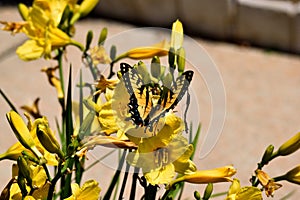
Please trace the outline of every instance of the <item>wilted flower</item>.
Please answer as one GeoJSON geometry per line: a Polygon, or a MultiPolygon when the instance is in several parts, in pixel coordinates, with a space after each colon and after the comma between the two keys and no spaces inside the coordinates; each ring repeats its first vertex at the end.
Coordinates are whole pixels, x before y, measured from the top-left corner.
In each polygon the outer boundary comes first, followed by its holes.
{"type": "Polygon", "coordinates": [[[43,117],[42,116],[40,113],[40,111],[38,105],[40,98],[36,98],[34,102],[34,103],[30,106],[25,105],[20,107],[36,119],[39,118],[43,117]]]}
{"type": "Polygon", "coordinates": [[[270,176],[265,172],[261,170],[257,169],[255,172],[258,179],[261,184],[264,188],[265,192],[268,197],[271,196],[273,197],[275,190],[276,190],[283,186],[282,185],[278,183],[275,182],[274,179],[270,178],[270,176]]]}
{"type": "Polygon", "coordinates": [[[48,80],[50,84],[51,85],[56,88],[58,99],[63,99],[64,95],[63,89],[62,88],[61,83],[58,77],[56,77],[55,72],[58,68],[58,66],[56,67],[52,67],[44,68],[40,71],[47,73],[46,74],[48,78],[48,80]]]}
{"type": "Polygon", "coordinates": [[[107,53],[106,52],[104,47],[100,45],[98,45],[90,49],[90,53],[93,64],[94,65],[103,64],[107,64],[111,63],[111,59],[107,53]]]}

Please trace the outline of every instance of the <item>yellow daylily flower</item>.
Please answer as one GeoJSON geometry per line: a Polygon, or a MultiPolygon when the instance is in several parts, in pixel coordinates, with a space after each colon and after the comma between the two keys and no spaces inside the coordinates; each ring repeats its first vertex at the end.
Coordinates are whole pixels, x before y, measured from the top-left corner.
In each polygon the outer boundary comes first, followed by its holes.
{"type": "Polygon", "coordinates": [[[232,181],[231,177],[236,173],[236,169],[233,166],[230,165],[210,170],[205,170],[197,171],[193,173],[188,174],[180,177],[176,179],[169,184],[169,187],[179,182],[185,181],[186,182],[200,184],[212,183],[223,182],[230,182],[232,181]]]}
{"type": "Polygon", "coordinates": [[[128,154],[127,158],[127,162],[133,166],[142,168],[145,177],[149,183],[153,185],[158,184],[165,184],[170,182],[174,177],[176,172],[184,174],[188,174],[196,171],[196,167],[194,163],[189,159],[193,151],[193,146],[186,141],[188,140],[180,134],[183,129],[183,125],[181,119],[172,114],[166,116],[166,120],[164,125],[160,131],[155,136],[143,138],[135,137],[131,134],[127,134],[127,137],[132,141],[138,145],[138,149],[135,151],[128,154]]]}
{"type": "Polygon", "coordinates": [[[42,160],[43,159],[43,155],[41,154],[37,148],[36,144],[26,125],[21,117],[14,111],[10,111],[6,115],[11,127],[20,143],[27,149],[31,150],[38,158],[42,160]]]}
{"type": "MultiPolygon", "coordinates": [[[[28,138],[32,139],[33,144],[34,143],[35,147],[34,149],[35,153],[33,154],[32,150],[27,148],[22,144],[20,140],[9,148],[6,152],[0,155],[0,160],[7,159],[13,160],[17,160],[18,157],[21,156],[23,151],[32,156],[32,157],[37,156],[40,160],[40,162],[47,162],[48,165],[52,165],[56,166],[58,163],[56,156],[53,154],[48,152],[43,146],[38,139],[36,133],[36,129],[38,124],[47,124],[48,127],[48,122],[46,118],[41,118],[43,119],[36,120],[32,123],[28,115],[26,116],[28,120],[28,126],[26,126],[24,122],[20,116],[13,111],[11,111],[8,115],[10,116],[10,120],[14,122],[14,126],[16,126],[15,130],[18,131],[23,134],[19,134],[22,135],[26,134],[28,138]]],[[[24,140],[26,139],[21,139],[24,140]]]]}
{"type": "Polygon", "coordinates": [[[71,185],[72,191],[72,196],[69,197],[64,200],[83,200],[87,199],[92,200],[98,200],[99,198],[100,193],[101,189],[98,185],[100,184],[94,180],[90,180],[86,182],[85,182],[81,188],[80,188],[78,184],[74,183],[71,185]]]}
{"type": "Polygon", "coordinates": [[[17,182],[18,170],[19,172],[18,166],[14,164],[13,167],[13,177],[2,192],[3,195],[6,195],[6,199],[18,200],[27,199],[45,199],[47,198],[50,185],[50,182],[47,181],[47,177],[45,172],[42,166],[35,166],[31,164],[29,164],[28,169],[32,180],[32,184],[34,187],[34,192],[33,190],[32,192],[30,187],[26,185],[26,189],[28,193],[28,194],[31,193],[31,195],[28,195],[23,198],[22,199],[22,194],[18,184],[17,182]]]}
{"type": "Polygon", "coordinates": [[[227,196],[225,200],[262,200],[262,192],[256,187],[247,186],[241,188],[240,183],[238,179],[233,179],[233,181],[228,192],[227,196]]]}
{"type": "Polygon", "coordinates": [[[83,45],[72,39],[64,31],[58,28],[64,11],[67,5],[68,5],[68,1],[54,0],[46,1],[48,0],[34,0],[32,7],[28,8],[22,4],[19,6],[19,10],[25,22],[1,22],[5,24],[4,30],[8,30],[14,33],[22,32],[26,34],[29,38],[24,44],[19,47],[16,52],[20,58],[27,61],[32,60],[39,58],[43,56],[46,58],[51,58],[51,52],[56,49],[71,44],[83,49],[83,45]]]}
{"type": "Polygon", "coordinates": [[[114,80],[106,79],[102,74],[100,77],[100,80],[98,80],[96,86],[97,92],[99,91],[101,93],[105,93],[107,89],[107,88],[111,90],[115,89],[116,86],[119,81],[120,80],[114,80]]]}

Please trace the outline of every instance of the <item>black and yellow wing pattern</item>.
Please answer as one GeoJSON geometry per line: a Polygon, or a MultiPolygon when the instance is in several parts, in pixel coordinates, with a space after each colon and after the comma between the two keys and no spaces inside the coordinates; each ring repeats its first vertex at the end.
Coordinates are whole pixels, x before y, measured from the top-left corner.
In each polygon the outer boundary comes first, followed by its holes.
{"type": "Polygon", "coordinates": [[[193,71],[186,71],[176,78],[176,79],[170,88],[168,88],[163,85],[156,84],[152,83],[145,83],[142,76],[135,67],[133,67],[126,63],[121,63],[120,69],[121,71],[123,81],[128,93],[130,96],[128,106],[132,121],[138,126],[143,126],[148,127],[150,131],[152,131],[153,125],[158,122],[160,118],[164,117],[170,110],[173,110],[182,99],[187,91],[193,76],[193,71]]]}

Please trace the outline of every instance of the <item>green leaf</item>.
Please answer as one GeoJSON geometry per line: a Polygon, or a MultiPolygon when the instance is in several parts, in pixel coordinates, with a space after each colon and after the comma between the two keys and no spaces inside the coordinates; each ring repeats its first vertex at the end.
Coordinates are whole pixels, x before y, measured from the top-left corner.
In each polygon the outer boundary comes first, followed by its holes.
{"type": "Polygon", "coordinates": [[[12,110],[16,112],[17,114],[18,112],[14,105],[13,104],[5,94],[2,90],[3,89],[0,89],[0,93],[1,95],[10,107],[11,109],[12,110]]]}
{"type": "MultiPolygon", "coordinates": [[[[191,159],[192,161],[195,154],[197,146],[198,141],[199,139],[201,128],[201,124],[199,123],[196,133],[195,137],[192,143],[193,147],[194,147],[194,151],[191,156],[191,159]]],[[[191,131],[190,134],[191,136],[191,131]]]]}

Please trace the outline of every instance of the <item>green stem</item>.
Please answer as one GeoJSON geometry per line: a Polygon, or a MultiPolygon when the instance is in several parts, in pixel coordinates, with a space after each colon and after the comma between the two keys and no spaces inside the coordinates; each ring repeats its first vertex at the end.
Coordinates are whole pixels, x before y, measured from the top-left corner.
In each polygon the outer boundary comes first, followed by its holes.
{"type": "Polygon", "coordinates": [[[125,190],[126,185],[129,173],[130,166],[127,162],[126,164],[126,170],[124,176],[123,181],[119,195],[119,200],[122,200],[123,199],[123,195],[125,190]]]}
{"type": "Polygon", "coordinates": [[[132,181],[132,183],[130,195],[130,200],[135,200],[136,188],[137,185],[138,175],[140,168],[135,167],[134,170],[132,181]]]}
{"type": "Polygon", "coordinates": [[[5,94],[2,90],[3,89],[0,89],[0,93],[1,95],[8,104],[12,110],[16,112],[17,114],[18,112],[14,105],[13,104],[5,94]]]}
{"type": "Polygon", "coordinates": [[[125,161],[126,151],[127,150],[124,150],[121,158],[119,162],[119,164],[114,176],[111,182],[109,187],[106,192],[105,197],[104,195],[103,200],[109,200],[113,191],[114,187],[116,186],[116,182],[118,181],[121,171],[121,170],[123,166],[125,161]]]}
{"type": "Polygon", "coordinates": [[[61,170],[62,164],[62,162],[60,161],[57,168],[57,173],[53,179],[52,178],[50,186],[49,188],[47,200],[52,200],[54,193],[55,186],[57,182],[59,179],[60,177],[61,179],[62,173],[63,175],[65,171],[62,171],[67,169],[65,169],[61,170]]]}
{"type": "Polygon", "coordinates": [[[51,176],[48,169],[46,164],[43,164],[42,166],[46,174],[48,180],[51,181],[51,176]]]}
{"type": "Polygon", "coordinates": [[[63,50],[58,50],[57,61],[58,61],[59,71],[59,77],[60,81],[63,94],[65,94],[64,87],[64,82],[63,67],[62,61],[63,55],[63,50]]]}

